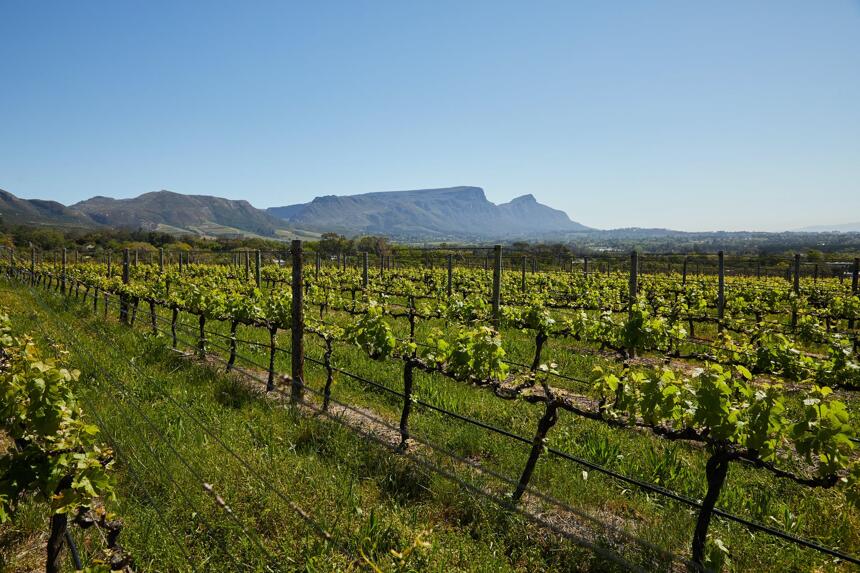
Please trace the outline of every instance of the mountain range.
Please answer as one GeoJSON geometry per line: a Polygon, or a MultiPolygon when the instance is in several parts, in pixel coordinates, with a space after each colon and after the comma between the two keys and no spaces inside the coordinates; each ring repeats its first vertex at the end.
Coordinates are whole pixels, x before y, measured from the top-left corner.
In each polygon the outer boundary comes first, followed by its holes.
{"type": "Polygon", "coordinates": [[[11,224],[50,225],[70,227],[112,227],[153,230],[179,234],[188,233],[205,236],[313,237],[325,232],[336,232],[350,236],[374,234],[385,235],[398,240],[442,240],[455,241],[516,239],[565,232],[588,231],[587,227],[571,220],[564,212],[539,203],[531,193],[499,205],[489,201],[480,187],[451,187],[453,188],[383,192],[354,195],[317,197],[312,202],[260,210],[243,200],[230,200],[214,196],[188,195],[163,190],[128,199],[116,199],[98,196],[68,206],[52,201],[22,199],[0,189],[0,220],[11,224]]]}
{"type": "Polygon", "coordinates": [[[116,199],[98,196],[73,204],[68,208],[86,215],[97,224],[113,227],[140,228],[180,233],[187,232],[204,235],[249,234],[263,236],[275,236],[277,231],[286,225],[244,200],[230,200],[218,197],[185,195],[169,191],[157,191],[143,194],[137,197],[128,199],[116,199]]]}
{"type": "Polygon", "coordinates": [[[835,232],[842,233],[856,233],[860,232],[860,220],[859,222],[831,225],[818,225],[805,227],[798,229],[798,232],[819,233],[831,233],[835,232]]]}
{"type": "Polygon", "coordinates": [[[86,215],[78,211],[69,208],[55,201],[51,201],[34,199],[30,200],[22,199],[0,188],[0,219],[7,222],[19,224],[34,225],[47,224],[61,226],[70,226],[87,227],[93,225],[93,221],[86,215]]]}
{"type": "Polygon", "coordinates": [[[475,240],[523,237],[562,231],[585,231],[589,228],[571,220],[566,213],[541,204],[530,194],[518,197],[507,203],[497,205],[489,201],[480,187],[452,187],[452,188],[381,192],[346,196],[322,196],[308,203],[266,209],[268,213],[286,222],[290,227],[320,232],[331,231],[349,235],[386,235],[402,239],[475,240]]]}
{"type": "MultiPolygon", "coordinates": [[[[335,232],[352,237],[363,235],[383,235],[400,242],[478,242],[527,240],[532,241],[576,241],[617,247],[619,242],[639,244],[643,241],[684,240],[694,246],[702,241],[759,240],[766,235],[783,236],[778,234],[740,232],[694,233],[661,229],[636,228],[604,230],[592,229],[570,219],[566,213],[540,203],[530,193],[498,205],[490,202],[480,187],[461,186],[441,189],[429,189],[318,197],[307,203],[260,209],[245,201],[202,195],[187,195],[165,190],[146,193],[130,199],[120,199],[98,196],[67,206],[55,201],[21,198],[0,189],[0,223],[73,228],[122,228],[159,231],[178,235],[189,234],[208,237],[260,237],[286,240],[292,238],[315,239],[325,232],[335,232]]],[[[788,234],[808,242],[817,237],[825,241],[834,233],[860,233],[859,224],[807,227],[788,234]]]]}

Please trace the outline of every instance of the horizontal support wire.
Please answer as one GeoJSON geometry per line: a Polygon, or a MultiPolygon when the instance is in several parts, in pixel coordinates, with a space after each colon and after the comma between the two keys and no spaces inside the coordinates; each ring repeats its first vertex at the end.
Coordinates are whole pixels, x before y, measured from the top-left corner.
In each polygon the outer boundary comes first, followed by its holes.
{"type": "MultiPolygon", "coordinates": [[[[415,461],[469,489],[475,493],[489,498],[505,508],[510,508],[510,504],[506,501],[496,498],[482,489],[467,483],[457,476],[446,472],[428,462],[422,460],[411,455],[407,451],[406,455],[415,461]]],[[[405,453],[369,432],[364,432],[344,422],[338,417],[318,408],[308,402],[302,402],[307,406],[335,421],[340,423],[350,430],[361,434],[372,439],[393,452],[400,454],[405,453]]],[[[537,516],[521,511],[517,511],[542,526],[547,526],[555,532],[579,544],[585,544],[589,548],[595,550],[600,549],[587,542],[546,522],[537,516]]],[[[393,431],[397,431],[396,427],[383,420],[329,396],[330,402],[364,417],[393,431]]],[[[266,381],[250,372],[240,368],[236,369],[262,384],[266,381]]],[[[529,487],[525,490],[546,500],[555,500],[529,487]]],[[[417,438],[413,438],[440,453],[446,454],[444,450],[436,449],[430,442],[417,438]]],[[[307,385],[303,388],[316,396],[324,397],[323,393],[307,385]]],[[[283,389],[276,387],[275,391],[287,399],[291,398],[283,389]]],[[[473,467],[488,474],[489,470],[472,462],[473,467]]],[[[403,396],[396,391],[378,384],[379,387],[399,396],[403,396]]],[[[509,478],[497,474],[493,476],[514,484],[509,478]]],[[[451,454],[456,461],[462,461],[468,464],[468,461],[451,454]]],[[[628,563],[620,562],[620,564],[629,566],[636,570],[641,570],[628,563]]],[[[310,361],[321,365],[324,364],[311,358],[310,361]]],[[[599,523],[606,527],[612,527],[595,519],[599,523]]],[[[573,512],[578,511],[571,507],[567,506],[573,512]]],[[[562,504],[556,499],[555,503],[562,504]]],[[[339,371],[346,374],[350,374],[343,371],[339,371]]],[[[189,345],[193,347],[193,343],[189,345]]]]}
{"type": "MultiPolygon", "coordinates": [[[[451,457],[457,461],[467,464],[514,486],[517,482],[454,454],[424,439],[412,436],[415,440],[444,455],[451,457]]],[[[502,434],[527,444],[531,444],[531,440],[485,424],[479,421],[459,415],[418,400],[417,404],[456,418],[502,434]]],[[[609,528],[615,527],[600,521],[558,500],[529,486],[526,491],[565,510],[609,528]]],[[[388,422],[355,408],[332,397],[328,397],[331,402],[371,420],[392,430],[397,431],[395,427],[388,422]]],[[[333,370],[384,390],[402,398],[403,394],[384,385],[377,383],[340,369],[333,368],[333,370]]],[[[234,366],[237,370],[262,384],[266,384],[265,380],[242,368],[234,366]]],[[[324,396],[317,389],[307,386],[303,386],[306,390],[317,396],[324,396]]],[[[306,355],[305,360],[324,367],[324,363],[306,355]]],[[[177,338],[187,346],[191,348],[195,347],[193,342],[177,338]]],[[[259,368],[265,368],[247,357],[245,361],[259,368]]],[[[290,397],[280,388],[274,390],[286,398],[290,397]]],[[[651,549],[666,553],[667,550],[651,545],[651,549]]],[[[222,362],[226,362],[220,357],[213,355],[222,362]]],[[[619,530],[618,532],[629,535],[629,533],[619,530]]],[[[642,543],[650,543],[643,540],[642,543]]]]}
{"type": "MultiPolygon", "coordinates": [[[[554,448],[547,447],[547,451],[553,455],[585,467],[646,491],[658,494],[697,509],[701,509],[702,503],[657,485],[630,477],[603,466],[554,448]]],[[[814,542],[769,526],[752,521],[715,507],[713,513],[728,520],[741,524],[748,528],[775,536],[789,542],[860,565],[860,558],[827,547],[814,542]]],[[[522,443],[532,444],[531,439],[485,423],[481,421],[446,410],[420,400],[414,400],[417,404],[447,416],[493,432],[522,443]]],[[[333,366],[332,370],[401,398],[406,397],[403,393],[379,383],[333,366]]],[[[324,365],[324,363],[307,355],[304,359],[319,365],[324,365]]],[[[267,368],[247,359],[254,365],[261,368],[267,368]]],[[[572,379],[581,382],[587,381],[572,379]]]]}
{"type": "MultiPolygon", "coordinates": [[[[506,501],[489,494],[482,489],[463,481],[461,478],[414,456],[406,452],[406,456],[433,471],[454,482],[468,490],[485,497],[505,508],[510,508],[510,504],[506,501]]],[[[626,562],[603,555],[604,550],[598,552],[599,548],[584,540],[565,531],[533,514],[517,509],[516,511],[528,519],[555,532],[608,558],[633,570],[645,571],[626,562]]],[[[348,429],[374,441],[397,454],[404,454],[400,450],[369,432],[364,432],[344,422],[339,418],[326,411],[317,408],[305,401],[305,405],[339,423],[348,429]]],[[[328,401],[386,426],[392,429],[396,429],[390,424],[346,404],[330,396],[328,401]]],[[[234,366],[236,370],[264,385],[265,380],[242,368],[234,366]]],[[[305,384],[304,389],[317,396],[323,395],[317,390],[305,384]]],[[[379,387],[399,396],[403,396],[396,391],[380,385],[379,387]]],[[[194,343],[177,338],[187,346],[194,349],[194,343]]],[[[274,390],[289,400],[289,396],[280,388],[274,390]]],[[[262,368],[262,366],[249,359],[244,359],[253,365],[262,368]]],[[[214,356],[222,362],[227,363],[220,357],[214,356]]],[[[526,488],[531,493],[536,493],[530,488],[526,488]]],[[[311,362],[319,362],[310,358],[311,362]]],[[[546,499],[553,499],[546,495],[546,499]]]]}
{"type": "MultiPolygon", "coordinates": [[[[715,514],[729,520],[734,521],[751,529],[767,533],[785,540],[844,560],[856,564],[860,564],[860,559],[837,550],[831,549],[811,541],[774,528],[745,519],[714,507],[715,514]]],[[[692,507],[701,508],[701,503],[653,484],[625,476],[607,468],[576,457],[564,452],[549,448],[547,450],[555,455],[574,462],[624,482],[683,503],[692,507]]],[[[531,443],[531,440],[491,426],[424,403],[422,405],[469,423],[476,423],[485,429],[491,430],[516,440],[531,443]]],[[[386,386],[340,369],[334,369],[338,372],[403,398],[402,394],[386,386]]],[[[260,364],[245,359],[258,367],[263,368],[260,364]]],[[[579,382],[587,382],[582,380],[572,379],[579,382]]],[[[316,359],[309,359],[319,364],[316,359]]]]}
{"type": "MultiPolygon", "coordinates": [[[[165,530],[170,532],[171,528],[164,516],[164,512],[162,508],[146,487],[144,480],[140,479],[132,464],[128,464],[127,468],[134,484],[142,488],[148,504],[155,509],[154,514],[165,530]]],[[[81,397],[87,404],[87,413],[94,416],[100,429],[104,429],[113,450],[119,458],[124,458],[130,461],[130,457],[123,452],[116,440],[115,436],[110,433],[111,426],[105,423],[104,419],[100,416],[97,410],[89,407],[89,402],[85,397],[81,397]]],[[[187,549],[179,540],[179,535],[171,535],[170,537],[185,558],[192,570],[198,570],[187,549]]],[[[44,337],[48,336],[41,322],[37,324],[44,337]]],[[[190,508],[197,511],[196,507],[190,504],[190,500],[186,499],[190,508]]],[[[141,467],[145,468],[142,462],[136,460],[141,467]]],[[[185,492],[180,489],[180,494],[184,496],[185,492]]],[[[159,475],[165,473],[161,471],[159,475]]],[[[201,521],[206,521],[202,517],[201,521]]]]}
{"type": "MultiPolygon", "coordinates": [[[[293,502],[282,490],[271,485],[261,474],[257,469],[253,467],[232,448],[226,444],[221,435],[214,432],[192,412],[178,402],[170,394],[163,394],[167,399],[186,414],[192,421],[214,440],[231,456],[235,459],[259,481],[280,499],[289,505],[294,512],[316,529],[322,538],[327,541],[334,541],[332,535],[308,515],[306,511],[293,502]]],[[[131,366],[137,373],[153,382],[157,382],[154,378],[142,372],[138,366],[132,362],[131,366]]],[[[183,343],[193,348],[194,344],[177,337],[183,343]]],[[[344,547],[339,547],[344,551],[344,547]]]]}
{"type": "MultiPolygon", "coordinates": [[[[197,472],[183,455],[179,452],[150,418],[143,413],[140,402],[124,388],[123,384],[117,380],[102,367],[90,352],[83,350],[79,342],[71,342],[79,357],[83,357],[94,370],[117,391],[129,397],[136,402],[137,408],[126,408],[118,401],[113,398],[113,404],[120,407],[128,418],[129,411],[135,412],[153,431],[160,441],[166,445],[171,452],[195,480],[202,485],[206,483],[203,477],[197,472]]],[[[256,536],[250,535],[244,526],[231,511],[226,511],[228,517],[232,519],[243,534],[266,555],[271,562],[275,559],[262,544],[256,536]]],[[[180,493],[184,496],[182,486],[178,484],[170,473],[165,473],[167,477],[180,493]]],[[[149,450],[154,460],[158,460],[158,456],[145,439],[144,443],[149,450]]],[[[225,551],[241,569],[241,564],[235,556],[225,551]]],[[[76,341],[78,339],[71,331],[67,331],[76,341]]],[[[192,502],[186,496],[186,501],[194,507],[192,502]]]]}

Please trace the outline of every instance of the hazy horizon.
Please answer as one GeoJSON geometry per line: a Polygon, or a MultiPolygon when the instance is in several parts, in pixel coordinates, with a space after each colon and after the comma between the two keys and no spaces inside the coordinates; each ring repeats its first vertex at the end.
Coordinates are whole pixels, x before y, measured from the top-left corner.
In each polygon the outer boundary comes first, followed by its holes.
{"type": "Polygon", "coordinates": [[[0,71],[7,87],[0,93],[0,187],[24,198],[54,199],[67,205],[97,195],[125,198],[160,189],[246,200],[261,208],[307,202],[317,196],[470,185],[479,186],[498,205],[526,193],[594,228],[656,227],[690,231],[738,230],[777,231],[860,223],[860,2],[738,2],[698,5],[677,1],[650,4],[546,3],[323,4],[290,6],[280,3],[9,3],[0,4],[0,29],[5,39],[0,71]]]}

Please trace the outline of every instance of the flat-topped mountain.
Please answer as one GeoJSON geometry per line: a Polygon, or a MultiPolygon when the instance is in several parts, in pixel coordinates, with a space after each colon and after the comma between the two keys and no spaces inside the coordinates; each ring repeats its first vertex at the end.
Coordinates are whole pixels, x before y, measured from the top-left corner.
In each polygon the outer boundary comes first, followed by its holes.
{"type": "Polygon", "coordinates": [[[497,205],[488,201],[482,188],[464,186],[450,188],[366,193],[358,195],[318,197],[307,203],[267,209],[268,213],[283,220],[289,227],[321,232],[330,231],[351,235],[378,234],[404,239],[498,239],[563,231],[582,231],[588,228],[569,219],[566,213],[538,203],[533,195],[524,195],[504,204],[497,205]]]}
{"type": "Polygon", "coordinates": [[[252,237],[317,239],[323,232],[336,232],[350,236],[383,235],[397,241],[419,243],[431,241],[467,242],[548,241],[573,242],[614,247],[634,241],[638,244],[667,242],[664,250],[676,247],[680,239],[690,249],[710,245],[716,249],[741,241],[773,241],[781,248],[790,243],[798,248],[824,241],[832,242],[838,233],[851,246],[852,237],[860,236],[860,228],[856,224],[810,227],[791,232],[773,233],[749,232],[689,232],[650,228],[592,229],[571,220],[565,212],[543,205],[530,193],[498,205],[488,201],[481,188],[462,186],[450,188],[369,193],[357,195],[316,197],[312,202],[261,210],[244,201],[204,195],[186,195],[169,191],[150,192],[131,199],[116,199],[99,196],[68,206],[51,200],[23,199],[0,188],[0,227],[18,225],[71,228],[117,228],[153,230],[179,235],[190,234],[209,237],[252,237]]]}
{"type": "Polygon", "coordinates": [[[63,226],[127,228],[211,236],[316,237],[318,233],[335,232],[350,236],[367,235],[384,235],[397,240],[484,241],[548,237],[564,233],[588,231],[589,228],[570,220],[566,213],[539,203],[531,193],[499,205],[488,201],[482,188],[465,186],[440,189],[380,192],[355,195],[318,197],[308,203],[260,210],[246,201],[203,195],[189,195],[163,190],[125,199],[96,196],[67,207],[57,202],[21,199],[5,191],[0,191],[0,219],[13,224],[37,224],[63,226]]]}

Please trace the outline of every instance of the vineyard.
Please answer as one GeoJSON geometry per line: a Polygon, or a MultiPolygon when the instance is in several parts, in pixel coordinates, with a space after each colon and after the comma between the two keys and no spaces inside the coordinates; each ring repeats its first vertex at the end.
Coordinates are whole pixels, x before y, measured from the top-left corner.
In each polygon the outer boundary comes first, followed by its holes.
{"type": "Polygon", "coordinates": [[[414,250],[404,257],[323,257],[294,240],[288,253],[155,253],[94,256],[65,253],[2,253],[7,286],[4,304],[84,373],[78,382],[127,482],[112,510],[125,519],[124,542],[140,570],[638,570],[852,570],[860,564],[860,297],[858,259],[829,263],[794,258],[766,263],[749,258],[715,255],[609,255],[572,261],[536,261],[500,248],[414,250]],[[158,510],[157,505],[175,497],[183,507],[158,510]],[[379,489],[369,492],[355,476],[373,479],[379,489]]]}

